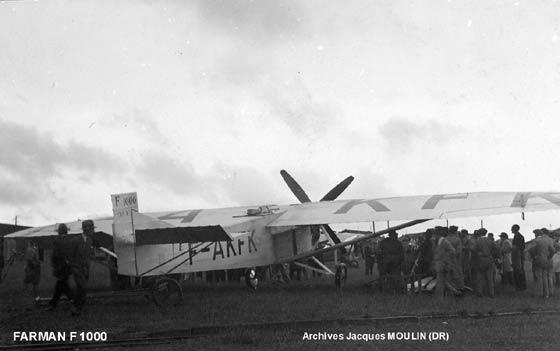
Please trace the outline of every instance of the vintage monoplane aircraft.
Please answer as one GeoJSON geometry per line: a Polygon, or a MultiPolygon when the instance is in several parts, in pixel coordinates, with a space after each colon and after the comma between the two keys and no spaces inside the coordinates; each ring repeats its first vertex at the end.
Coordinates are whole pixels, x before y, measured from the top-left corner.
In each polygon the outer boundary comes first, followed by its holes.
{"type": "MultiPolygon", "coordinates": [[[[339,286],[344,277],[343,270],[333,272],[316,258],[320,253],[342,249],[346,246],[384,234],[391,230],[400,230],[433,219],[446,219],[560,209],[560,192],[484,192],[412,196],[370,199],[335,200],[352,181],[354,177],[349,177],[335,187],[318,202],[312,202],[299,185],[286,171],[281,170],[282,176],[301,204],[277,206],[269,205],[212,209],[200,209],[150,213],[139,213],[136,193],[112,194],[113,217],[94,219],[99,242],[112,242],[114,250],[108,252],[109,245],[103,245],[106,251],[118,258],[118,273],[135,277],[164,276],[175,273],[182,273],[243,268],[247,269],[247,280],[252,286],[256,286],[255,267],[286,263],[292,263],[337,276],[339,286]],[[375,233],[359,236],[351,240],[342,242],[328,225],[332,223],[353,223],[379,221],[402,221],[408,222],[375,233]],[[316,247],[319,228],[323,228],[333,241],[333,245],[322,249],[316,247]],[[307,263],[314,260],[313,268],[307,263]]],[[[26,238],[55,235],[55,224],[46,227],[32,228],[9,235],[7,238],[26,238]]],[[[81,221],[68,223],[71,232],[81,233],[81,221]]]]}

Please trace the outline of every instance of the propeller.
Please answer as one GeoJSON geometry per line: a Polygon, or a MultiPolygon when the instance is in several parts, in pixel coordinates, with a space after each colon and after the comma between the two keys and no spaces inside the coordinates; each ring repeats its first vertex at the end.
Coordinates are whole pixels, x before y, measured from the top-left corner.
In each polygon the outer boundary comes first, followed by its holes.
{"type": "Polygon", "coordinates": [[[320,201],[331,201],[336,199],[350,184],[354,179],[354,176],[350,176],[348,177],[338,184],[325,195],[320,201]]]}
{"type": "MultiPolygon", "coordinates": [[[[281,170],[280,173],[282,177],[292,192],[301,203],[310,202],[312,201],[310,199],[303,189],[291,175],[285,170],[281,170]]],[[[354,176],[349,176],[338,184],[325,195],[320,201],[331,201],[337,198],[350,184],[354,180],[354,176]]],[[[341,241],[336,234],[328,224],[321,225],[325,230],[331,239],[335,244],[341,243],[341,241]]]]}
{"type": "Polygon", "coordinates": [[[301,203],[310,202],[311,202],[310,198],[308,196],[302,188],[297,182],[287,171],[281,169],[280,173],[282,177],[292,192],[301,203]]]}

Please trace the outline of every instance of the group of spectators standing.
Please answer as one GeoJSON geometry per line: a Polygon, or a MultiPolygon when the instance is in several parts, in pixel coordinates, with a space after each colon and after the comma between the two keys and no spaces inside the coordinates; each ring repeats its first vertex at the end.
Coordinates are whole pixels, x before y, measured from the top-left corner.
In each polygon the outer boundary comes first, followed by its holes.
{"type": "MultiPolygon", "coordinates": [[[[89,262],[91,253],[93,249],[92,241],[92,237],[94,230],[94,223],[90,220],[84,220],[82,223],[82,229],[83,233],[80,235],[68,235],[68,227],[63,223],[58,225],[57,230],[58,235],[53,242],[53,249],[51,259],[52,271],[53,275],[56,279],[52,298],[49,302],[49,310],[55,310],[62,295],[66,295],[68,300],[72,301],[72,315],[79,315],[84,307],[86,300],[87,283],[89,276],[89,262]],[[73,276],[75,290],[70,289],[69,280],[73,276]]],[[[37,243],[30,240],[26,252],[26,262],[24,284],[32,284],[32,292],[37,302],[39,298],[37,294],[37,288],[40,278],[40,264],[38,253],[37,243]]]]}
{"type": "MultiPolygon", "coordinates": [[[[423,288],[422,278],[436,275],[436,295],[442,297],[447,293],[459,295],[473,287],[478,296],[494,296],[496,277],[499,272],[503,286],[518,290],[526,290],[525,261],[526,255],[532,262],[533,281],[536,295],[547,298],[553,295],[554,286],[560,287],[560,244],[552,239],[549,232],[546,228],[534,230],[535,239],[530,249],[526,250],[526,243],[518,225],[511,226],[512,239],[503,231],[499,236],[499,240],[494,240],[494,235],[483,228],[477,229],[472,236],[464,229],[459,232],[457,226],[444,227],[440,226],[426,230],[417,248],[412,267],[405,265],[405,249],[396,231],[391,231],[387,237],[374,246],[372,242],[364,243],[359,250],[364,258],[366,275],[373,274],[374,263],[378,263],[379,278],[393,277],[414,276],[420,292],[423,288]]],[[[86,219],[82,224],[83,235],[68,236],[68,227],[63,223],[58,226],[58,235],[54,242],[51,262],[53,269],[53,276],[57,279],[49,309],[55,309],[61,296],[65,295],[73,302],[72,315],[80,314],[85,303],[89,268],[89,260],[93,246],[92,237],[94,229],[94,222],[86,219]],[[75,291],[71,290],[68,282],[71,276],[75,281],[75,291]]],[[[40,277],[40,264],[36,242],[30,241],[26,251],[25,283],[32,285],[33,296],[38,299],[36,290],[40,277]]],[[[287,271],[282,274],[288,276],[287,271]]]]}
{"type": "Polygon", "coordinates": [[[551,238],[549,232],[546,228],[534,230],[535,240],[527,251],[524,237],[519,231],[520,227],[516,224],[511,227],[512,238],[505,232],[500,233],[498,241],[484,228],[477,229],[472,236],[464,229],[459,231],[457,226],[444,227],[440,226],[426,230],[418,246],[412,267],[405,264],[405,250],[395,231],[390,232],[388,238],[381,240],[376,248],[369,244],[364,245],[365,274],[370,275],[373,271],[373,265],[377,261],[380,278],[400,276],[403,271],[405,277],[415,277],[416,285],[421,292],[423,287],[422,278],[429,276],[436,276],[436,295],[442,297],[447,293],[459,295],[473,287],[477,296],[494,296],[497,274],[501,275],[501,282],[505,289],[522,291],[528,289],[524,269],[526,256],[532,261],[535,294],[547,298],[553,296],[554,282],[560,288],[560,245],[551,238]]]}

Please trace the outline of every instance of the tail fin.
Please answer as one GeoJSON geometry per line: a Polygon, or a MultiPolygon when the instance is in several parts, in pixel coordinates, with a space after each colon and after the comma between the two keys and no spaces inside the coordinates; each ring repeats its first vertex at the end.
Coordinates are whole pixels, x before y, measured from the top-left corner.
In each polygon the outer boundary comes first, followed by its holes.
{"type": "Polygon", "coordinates": [[[138,204],[136,191],[132,193],[112,194],[111,197],[113,208],[113,235],[115,252],[118,258],[118,273],[126,275],[138,276],[138,268],[136,256],[134,229],[134,213],[138,211],[138,204]]]}

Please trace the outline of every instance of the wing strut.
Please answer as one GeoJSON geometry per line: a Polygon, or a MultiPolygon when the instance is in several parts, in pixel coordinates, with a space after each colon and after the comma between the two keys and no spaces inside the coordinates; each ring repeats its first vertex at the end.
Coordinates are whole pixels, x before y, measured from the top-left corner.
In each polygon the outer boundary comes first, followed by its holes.
{"type": "Polygon", "coordinates": [[[205,248],[210,246],[214,242],[202,242],[195,245],[188,250],[176,256],[175,256],[168,260],[140,274],[139,276],[144,276],[153,271],[173,261],[182,256],[187,255],[187,259],[184,260],[165,273],[166,274],[170,273],[182,264],[191,259],[204,249],[196,251],[196,249],[202,245],[207,244],[205,248]]]}
{"type": "Polygon", "coordinates": [[[292,257],[283,259],[276,262],[275,263],[279,264],[292,262],[303,259],[311,257],[319,254],[331,251],[359,242],[380,236],[389,232],[393,230],[399,230],[419,224],[430,220],[432,219],[420,219],[411,221],[392,227],[368,235],[364,235],[355,239],[350,240],[322,249],[300,254],[292,257]]]}
{"type": "Polygon", "coordinates": [[[306,264],[299,262],[295,261],[297,262],[294,262],[295,265],[323,274],[332,275],[336,274],[331,271],[331,270],[327,268],[323,265],[322,267],[324,267],[327,269],[323,270],[319,269],[314,267],[312,267],[306,264]]]}

